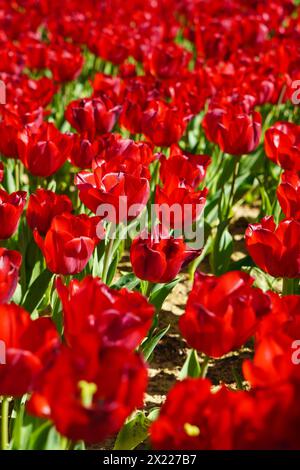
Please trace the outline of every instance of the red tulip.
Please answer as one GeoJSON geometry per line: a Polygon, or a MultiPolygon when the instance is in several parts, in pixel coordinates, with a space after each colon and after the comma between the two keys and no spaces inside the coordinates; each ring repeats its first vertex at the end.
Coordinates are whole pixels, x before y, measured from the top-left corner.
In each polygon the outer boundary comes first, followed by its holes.
{"type": "Polygon", "coordinates": [[[69,123],[80,133],[91,141],[93,141],[97,135],[103,134],[112,130],[118,119],[120,108],[119,106],[114,106],[113,102],[107,97],[104,95],[101,97],[91,99],[89,98],[73,101],[67,107],[65,115],[69,123]]]}
{"type": "Polygon", "coordinates": [[[246,246],[249,253],[256,264],[264,271],[275,277],[297,278],[300,274],[300,247],[299,243],[300,231],[300,223],[292,219],[288,219],[281,221],[277,227],[274,222],[273,217],[267,216],[262,219],[261,223],[249,225],[246,231],[245,238],[246,246]]]}
{"type": "Polygon", "coordinates": [[[48,177],[57,172],[67,159],[70,154],[72,146],[72,140],[71,136],[60,132],[52,123],[48,123],[44,122],[36,132],[32,132],[27,129],[18,133],[18,151],[20,159],[33,176],[48,177]]]}
{"type": "Polygon", "coordinates": [[[119,348],[110,348],[100,351],[94,336],[82,337],[81,347],[69,349],[64,346],[53,367],[49,371],[41,388],[34,393],[29,404],[29,411],[40,416],[47,414],[61,434],[75,441],[82,440],[89,443],[97,443],[118,432],[127,417],[138,407],[142,405],[147,382],[147,373],[143,362],[139,356],[125,349],[119,348]],[[57,389],[59,383],[59,394],[57,389]]]}
{"type": "Polygon", "coordinates": [[[160,157],[160,177],[163,184],[171,185],[173,178],[177,183],[178,179],[183,185],[190,186],[196,190],[205,177],[207,168],[211,161],[210,157],[206,155],[195,155],[184,151],[174,144],[171,148],[170,157],[166,158],[164,154],[160,157]]]}
{"type": "Polygon", "coordinates": [[[22,261],[22,257],[20,253],[16,251],[10,250],[5,249],[0,247],[0,304],[8,302],[12,297],[17,286],[19,271],[22,261]]]}
{"type": "Polygon", "coordinates": [[[62,42],[58,44],[52,44],[48,46],[47,57],[47,64],[53,75],[54,80],[62,83],[70,81],[76,79],[80,73],[83,65],[83,57],[79,48],[68,42],[62,42]]]}
{"type": "Polygon", "coordinates": [[[145,69],[153,75],[163,79],[173,79],[177,77],[182,77],[182,75],[187,74],[188,68],[188,64],[191,59],[192,55],[190,52],[171,42],[169,43],[165,43],[159,44],[153,48],[149,55],[147,55],[145,62],[145,69]]]}
{"type": "Polygon", "coordinates": [[[265,150],[267,157],[271,159],[276,164],[281,166],[284,170],[300,171],[300,126],[289,122],[278,122],[265,132],[265,150]]]}
{"type": "Polygon", "coordinates": [[[72,203],[68,197],[69,196],[57,194],[49,190],[41,189],[37,189],[36,192],[30,195],[26,216],[27,222],[31,229],[33,230],[37,229],[40,235],[45,235],[49,229],[53,218],[57,215],[60,215],[65,212],[72,212],[73,208],[72,203]]]}
{"type": "Polygon", "coordinates": [[[44,368],[49,362],[59,343],[59,338],[55,327],[49,318],[40,318],[34,321],[30,317],[29,313],[17,305],[11,304],[2,304],[0,307],[0,337],[5,345],[6,364],[0,366],[0,391],[1,395],[15,396],[21,396],[27,392],[31,392],[44,368]]]}
{"type": "Polygon", "coordinates": [[[133,270],[137,277],[141,279],[156,283],[165,283],[169,282],[175,278],[183,266],[187,264],[199,255],[201,251],[189,250],[181,238],[167,237],[169,238],[159,237],[151,238],[151,234],[142,234],[133,241],[130,251],[130,258],[133,270]]]}
{"type": "Polygon", "coordinates": [[[5,191],[0,189],[0,218],[1,222],[0,231],[0,239],[8,239],[16,232],[19,222],[22,213],[26,202],[26,197],[27,193],[23,191],[20,191],[9,194],[5,191]]]}
{"type": "Polygon", "coordinates": [[[84,214],[76,216],[67,213],[53,217],[50,228],[46,234],[45,239],[41,237],[36,228],[34,232],[34,238],[44,255],[48,269],[54,273],[67,275],[68,274],[75,274],[80,272],[84,269],[90,258],[95,247],[103,237],[104,233],[99,217],[94,217],[90,218],[84,214]]]}
{"type": "Polygon", "coordinates": [[[207,138],[214,143],[218,144],[222,151],[234,155],[240,155],[253,152],[259,144],[261,133],[261,116],[258,112],[254,112],[251,114],[247,114],[233,107],[228,106],[226,109],[216,108],[208,111],[203,120],[202,124],[207,138]]]}
{"type": "Polygon", "coordinates": [[[287,171],[282,174],[281,178],[281,182],[277,189],[277,197],[283,212],[287,218],[292,218],[300,221],[300,179],[298,174],[291,172],[287,171]]]}
{"type": "Polygon", "coordinates": [[[190,346],[212,357],[220,357],[229,352],[240,347],[254,334],[260,320],[270,309],[270,298],[260,290],[252,287],[254,280],[248,274],[234,270],[219,277],[196,273],[193,289],[189,296],[184,315],[179,320],[180,330],[190,346]]]}
{"type": "Polygon", "coordinates": [[[160,221],[163,225],[180,230],[189,226],[199,217],[203,210],[206,202],[206,198],[208,191],[206,188],[201,191],[195,191],[192,189],[180,184],[180,180],[178,177],[177,182],[174,176],[172,183],[167,183],[164,187],[157,186],[155,196],[155,203],[157,206],[156,210],[157,210],[160,221]]]}
{"type": "Polygon", "coordinates": [[[178,109],[169,106],[162,101],[151,101],[148,105],[142,116],[142,131],[145,136],[150,139],[155,146],[168,147],[178,142],[184,133],[186,128],[186,119],[178,109]]]}
{"type": "Polygon", "coordinates": [[[212,385],[210,381],[201,379],[187,379],[176,384],[169,393],[166,400],[161,409],[159,417],[150,428],[151,439],[154,449],[161,450],[234,450],[299,449],[299,424],[300,410],[298,396],[299,389],[289,384],[279,388],[250,392],[230,390],[223,386],[217,390],[211,391],[212,385]]]}
{"type": "Polygon", "coordinates": [[[131,220],[138,216],[144,208],[148,200],[150,191],[148,179],[140,175],[144,168],[140,165],[135,168],[135,175],[125,172],[121,165],[117,164],[115,168],[110,169],[110,161],[106,164],[103,160],[99,165],[95,167],[92,173],[88,172],[81,172],[76,176],[75,183],[79,191],[80,200],[93,212],[106,218],[114,223],[131,220]],[[100,214],[101,205],[105,210],[100,214]]]}
{"type": "Polygon", "coordinates": [[[93,278],[89,276],[82,281],[72,280],[68,286],[64,286],[60,279],[57,280],[57,289],[63,305],[64,321],[64,335],[69,343],[72,344],[84,333],[96,333],[102,338],[104,347],[116,346],[120,346],[133,351],[140,343],[145,336],[150,328],[154,313],[154,309],[141,294],[123,289],[119,291],[111,289],[107,286],[98,278],[93,278]]]}
{"type": "Polygon", "coordinates": [[[2,162],[0,162],[0,184],[3,180],[4,176],[4,166],[2,162]]]}
{"type": "Polygon", "coordinates": [[[99,145],[98,141],[91,142],[87,139],[83,138],[77,134],[72,135],[73,143],[72,150],[70,156],[70,160],[73,165],[81,169],[87,169],[92,167],[92,162],[98,153],[99,145]]]}

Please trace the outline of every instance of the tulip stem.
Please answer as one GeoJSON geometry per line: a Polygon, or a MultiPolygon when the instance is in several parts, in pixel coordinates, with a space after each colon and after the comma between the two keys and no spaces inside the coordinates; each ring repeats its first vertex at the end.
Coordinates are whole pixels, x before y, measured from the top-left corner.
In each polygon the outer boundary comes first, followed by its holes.
{"type": "Polygon", "coordinates": [[[2,397],[1,412],[1,449],[3,450],[7,450],[8,448],[9,443],[8,432],[9,410],[9,401],[7,397],[2,397]]]}
{"type": "Polygon", "coordinates": [[[199,377],[201,378],[205,378],[207,373],[209,361],[210,357],[205,355],[201,364],[201,367],[199,377]]]}
{"type": "Polygon", "coordinates": [[[229,196],[228,201],[228,205],[226,211],[226,219],[230,218],[229,217],[231,207],[233,204],[234,200],[235,186],[237,175],[238,175],[240,158],[238,157],[233,157],[235,158],[234,165],[232,180],[229,196]]]}
{"type": "Polygon", "coordinates": [[[102,279],[104,283],[107,283],[107,279],[109,268],[109,266],[111,262],[111,257],[112,257],[114,242],[115,240],[112,235],[111,238],[110,237],[109,242],[105,251],[103,266],[102,279]]]}
{"type": "Polygon", "coordinates": [[[295,279],[283,278],[282,287],[282,295],[291,295],[295,294],[295,279]]]}

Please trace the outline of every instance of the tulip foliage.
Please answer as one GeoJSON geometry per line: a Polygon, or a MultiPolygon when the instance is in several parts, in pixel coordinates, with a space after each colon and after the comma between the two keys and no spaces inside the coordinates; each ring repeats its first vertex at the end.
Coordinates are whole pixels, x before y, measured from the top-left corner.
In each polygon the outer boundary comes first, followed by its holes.
{"type": "Polygon", "coordinates": [[[297,0],[242,1],[196,0],[67,0],[0,0],[0,424],[2,450],[81,450],[108,442],[117,450],[131,450],[143,445],[156,450],[283,449],[299,450],[300,388],[300,7],[297,0]],[[185,352],[177,382],[167,392],[161,408],[149,406],[149,385],[151,364],[162,342],[165,346],[175,332],[185,352]],[[166,323],[166,298],[176,304],[180,285],[188,290],[180,316],[166,323]],[[233,358],[239,364],[224,375],[219,372],[233,358]]]}

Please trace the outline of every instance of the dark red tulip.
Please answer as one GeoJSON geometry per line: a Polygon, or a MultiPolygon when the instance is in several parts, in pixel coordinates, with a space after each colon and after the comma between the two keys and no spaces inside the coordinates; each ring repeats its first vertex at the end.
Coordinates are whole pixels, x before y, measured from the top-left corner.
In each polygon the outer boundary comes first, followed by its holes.
{"type": "Polygon", "coordinates": [[[45,235],[49,229],[53,218],[57,215],[60,215],[65,212],[72,212],[73,208],[72,203],[68,197],[69,196],[57,194],[49,190],[41,189],[37,189],[36,192],[31,194],[29,200],[26,215],[27,222],[31,229],[33,230],[37,229],[40,235],[45,235]]]}
{"type": "Polygon", "coordinates": [[[240,347],[254,334],[260,319],[269,312],[271,303],[269,297],[260,290],[252,287],[254,280],[248,274],[237,271],[231,271],[219,277],[196,273],[193,289],[189,296],[184,315],[180,317],[179,324],[181,332],[190,346],[212,357],[220,357],[229,352],[240,347]]]}
{"type": "Polygon", "coordinates": [[[145,62],[145,68],[147,72],[161,79],[173,79],[176,77],[182,77],[187,71],[188,64],[192,57],[192,54],[178,45],[172,42],[159,44],[147,55],[145,62]]]}
{"type": "Polygon", "coordinates": [[[272,216],[262,218],[261,223],[249,225],[246,231],[245,238],[247,250],[256,264],[264,271],[275,277],[297,278],[300,274],[300,247],[299,243],[300,231],[300,223],[292,219],[288,219],[281,221],[277,227],[272,216]]]}
{"type": "Polygon", "coordinates": [[[122,289],[118,291],[111,289],[101,281],[101,279],[88,276],[82,281],[72,280],[67,287],[58,278],[56,286],[63,305],[64,323],[64,335],[69,344],[73,344],[84,333],[95,333],[101,337],[103,342],[103,347],[120,346],[133,351],[140,343],[145,336],[150,328],[154,313],[154,309],[140,293],[128,291],[127,289],[122,289]]]}
{"type": "Polygon", "coordinates": [[[4,190],[0,190],[0,218],[1,222],[0,231],[0,239],[8,239],[16,232],[19,222],[22,213],[26,202],[26,197],[27,193],[23,191],[20,191],[9,194],[4,190]]]}
{"type": "Polygon", "coordinates": [[[34,238],[44,255],[48,269],[52,272],[58,274],[75,274],[81,272],[85,267],[93,253],[95,247],[103,237],[104,233],[99,217],[93,217],[91,218],[84,214],[76,216],[69,213],[64,213],[53,218],[50,228],[46,234],[45,239],[41,237],[36,228],[34,232],[34,238]]]}
{"type": "Polygon", "coordinates": [[[0,391],[1,395],[14,396],[21,396],[28,392],[31,392],[44,368],[48,363],[59,344],[59,339],[58,334],[54,325],[49,318],[39,318],[33,321],[30,317],[29,313],[17,305],[11,304],[2,304],[0,307],[0,337],[5,345],[5,354],[6,364],[0,366],[0,391]]]}
{"type": "Polygon", "coordinates": [[[87,139],[83,138],[77,134],[72,135],[73,144],[70,156],[70,160],[73,165],[81,169],[88,169],[92,167],[92,162],[98,153],[99,145],[98,141],[91,142],[87,139]]]}
{"type": "Polygon", "coordinates": [[[265,132],[265,150],[267,157],[271,159],[276,164],[281,166],[284,170],[300,171],[300,126],[289,122],[278,122],[265,132]]]}
{"type": "Polygon", "coordinates": [[[85,137],[92,141],[94,140],[97,135],[103,134],[112,130],[118,119],[120,108],[119,106],[115,106],[109,98],[104,95],[101,97],[91,99],[89,98],[79,100],[71,102],[68,106],[65,114],[66,118],[72,126],[75,129],[85,137]]]}
{"type": "Polygon", "coordinates": [[[167,237],[169,238],[159,237],[153,237],[149,234],[142,233],[141,236],[137,237],[132,243],[130,251],[130,258],[133,270],[137,277],[144,280],[156,283],[166,283],[172,281],[177,275],[183,266],[191,261],[199,255],[201,251],[189,250],[184,242],[182,238],[167,237]]]}
{"type": "Polygon", "coordinates": [[[300,178],[298,174],[293,172],[286,171],[282,174],[281,178],[281,182],[277,189],[277,197],[283,212],[287,218],[292,218],[300,221],[300,178]]]}
{"type": "Polygon", "coordinates": [[[48,123],[44,122],[36,132],[32,132],[27,129],[18,133],[18,154],[25,167],[29,170],[32,175],[43,177],[49,177],[60,169],[70,155],[72,146],[72,140],[71,136],[60,132],[52,123],[48,123]]]}
{"type": "Polygon", "coordinates": [[[258,112],[253,112],[252,114],[248,114],[239,110],[234,107],[227,107],[226,109],[216,108],[208,111],[203,120],[202,124],[208,139],[209,140],[219,145],[222,151],[237,156],[253,152],[257,147],[259,143],[261,134],[261,125],[262,121],[261,116],[258,112]]]}
{"type": "Polygon", "coordinates": [[[17,286],[19,271],[22,261],[22,257],[20,253],[16,251],[6,249],[0,247],[0,304],[8,302],[12,297],[17,286]]]}

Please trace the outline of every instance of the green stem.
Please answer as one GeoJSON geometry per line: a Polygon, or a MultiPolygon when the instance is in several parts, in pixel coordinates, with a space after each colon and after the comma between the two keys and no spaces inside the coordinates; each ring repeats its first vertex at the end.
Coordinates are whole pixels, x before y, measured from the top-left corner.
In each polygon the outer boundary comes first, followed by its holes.
{"type": "Polygon", "coordinates": [[[227,208],[226,211],[226,219],[230,218],[229,217],[231,207],[234,201],[235,190],[235,186],[239,168],[240,157],[233,157],[235,158],[234,165],[232,181],[229,195],[227,208]]]}
{"type": "Polygon", "coordinates": [[[205,378],[207,373],[209,361],[209,356],[205,356],[201,364],[201,369],[199,377],[201,378],[205,378]]]}
{"type": "Polygon", "coordinates": [[[111,259],[113,251],[114,242],[115,240],[112,235],[112,237],[109,240],[106,251],[105,251],[103,267],[102,278],[103,282],[107,283],[107,278],[110,262],[111,264],[111,259]]]}
{"type": "Polygon", "coordinates": [[[7,450],[9,445],[8,429],[9,419],[9,401],[7,397],[3,397],[2,399],[1,410],[1,449],[3,450],[7,450]]]}
{"type": "Polygon", "coordinates": [[[283,278],[282,287],[282,295],[293,295],[295,292],[295,279],[283,278]]]}

